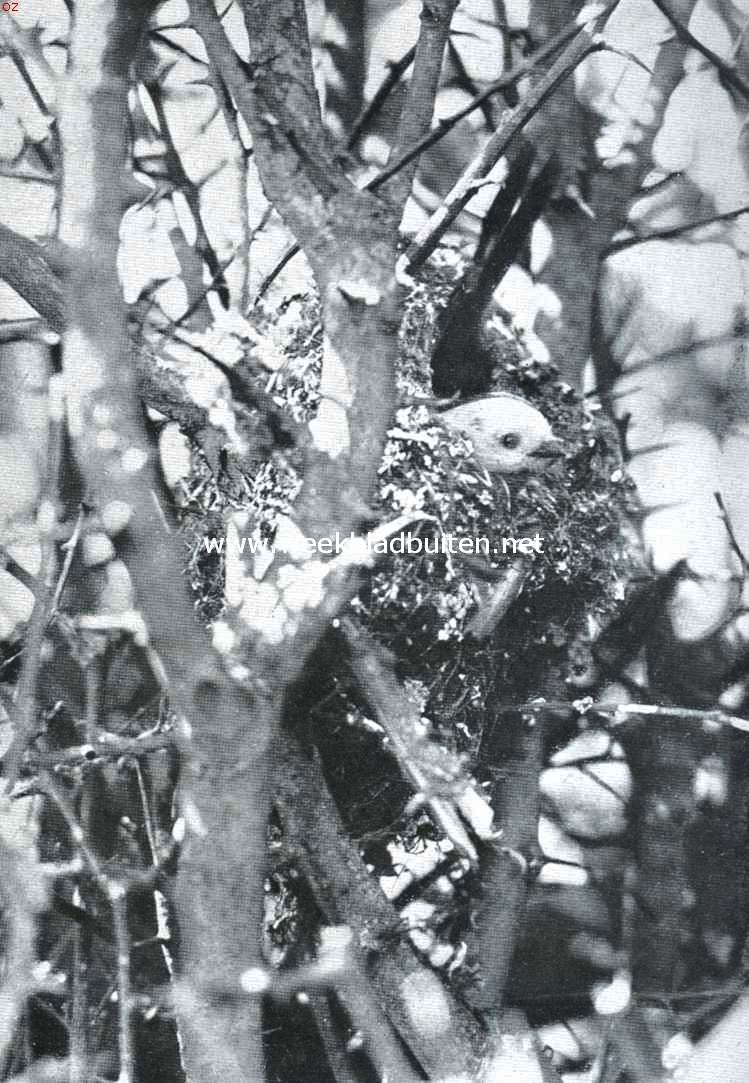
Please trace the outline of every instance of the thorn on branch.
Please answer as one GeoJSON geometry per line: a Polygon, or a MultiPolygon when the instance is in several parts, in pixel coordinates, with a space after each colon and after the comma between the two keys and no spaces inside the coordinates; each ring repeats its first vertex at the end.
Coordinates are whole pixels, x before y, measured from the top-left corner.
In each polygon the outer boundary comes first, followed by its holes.
{"type": "Polygon", "coordinates": [[[378,114],[387,99],[413,61],[416,53],[416,44],[405,52],[401,58],[395,61],[389,60],[387,66],[387,73],[368,104],[362,110],[359,116],[355,121],[346,143],[347,150],[352,150],[372,121],[378,114]]]}

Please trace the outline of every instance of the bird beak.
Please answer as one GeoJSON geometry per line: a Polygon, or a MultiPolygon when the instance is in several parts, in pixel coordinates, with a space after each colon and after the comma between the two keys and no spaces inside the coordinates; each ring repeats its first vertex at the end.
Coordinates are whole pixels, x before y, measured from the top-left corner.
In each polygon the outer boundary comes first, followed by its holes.
{"type": "Polygon", "coordinates": [[[530,456],[536,458],[550,460],[558,459],[564,456],[566,451],[563,441],[556,437],[552,437],[534,451],[530,452],[530,456]]]}

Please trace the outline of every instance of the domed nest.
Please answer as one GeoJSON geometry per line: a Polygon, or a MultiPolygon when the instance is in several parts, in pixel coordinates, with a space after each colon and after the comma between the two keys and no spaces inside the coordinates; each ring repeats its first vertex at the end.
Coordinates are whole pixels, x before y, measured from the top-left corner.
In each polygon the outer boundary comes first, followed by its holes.
{"type": "MultiPolygon", "coordinates": [[[[621,598],[633,562],[631,541],[623,529],[624,513],[633,496],[620,458],[617,433],[602,415],[559,378],[555,365],[537,361],[508,317],[497,310],[485,328],[495,359],[495,389],[520,395],[544,413],[566,453],[540,473],[490,476],[476,459],[469,441],[443,425],[431,388],[430,359],[438,332],[439,316],[466,265],[456,250],[442,247],[432,257],[408,293],[401,330],[398,381],[399,405],[379,469],[379,486],[371,505],[380,528],[405,515],[414,517],[407,531],[431,552],[384,554],[363,580],[350,609],[396,657],[401,677],[424,684],[427,712],[446,737],[468,750],[480,735],[487,703],[508,702],[563,691],[569,647],[585,637],[590,621],[603,622],[621,598]],[[523,588],[490,634],[477,639],[467,629],[512,564],[522,569],[523,588]],[[445,537],[485,540],[491,555],[433,552],[445,537]],[[511,539],[540,537],[542,552],[519,560],[511,539]]],[[[318,303],[313,296],[294,296],[278,310],[262,314],[258,329],[275,358],[273,376],[264,378],[276,402],[300,421],[312,415],[318,399],[323,342],[318,303]]],[[[293,457],[275,457],[260,464],[245,480],[245,497],[238,501],[252,510],[257,535],[271,540],[278,516],[290,509],[300,482],[293,457]]],[[[219,557],[202,557],[201,579],[213,578],[214,602],[219,557]]],[[[221,499],[214,503],[214,517],[220,512],[221,499]]]]}

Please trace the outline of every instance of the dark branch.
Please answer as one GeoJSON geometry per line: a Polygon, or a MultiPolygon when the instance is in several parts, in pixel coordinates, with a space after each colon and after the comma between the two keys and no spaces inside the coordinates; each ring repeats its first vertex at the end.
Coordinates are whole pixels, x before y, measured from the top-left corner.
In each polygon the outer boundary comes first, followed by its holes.
{"type": "Polygon", "coordinates": [[[737,72],[708,47],[692,34],[690,30],[681,22],[665,0],[653,0],[654,4],[669,21],[673,27],[676,34],[683,42],[693,48],[712,63],[718,71],[722,80],[742,95],[745,100],[749,103],[749,85],[739,76],[737,72]]]}

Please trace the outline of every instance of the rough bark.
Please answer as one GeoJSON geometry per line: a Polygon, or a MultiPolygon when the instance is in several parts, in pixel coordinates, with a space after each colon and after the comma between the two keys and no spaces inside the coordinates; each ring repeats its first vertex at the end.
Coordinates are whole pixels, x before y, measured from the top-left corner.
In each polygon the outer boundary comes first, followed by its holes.
{"type": "MultiPolygon", "coordinates": [[[[278,703],[271,688],[234,682],[198,625],[188,587],[181,573],[181,545],[171,529],[169,503],[160,483],[155,449],[145,429],[116,267],[116,257],[127,156],[126,119],[129,64],[150,6],[106,0],[83,0],[77,6],[60,120],[64,168],[60,232],[69,263],[66,279],[67,321],[63,357],[69,431],[89,498],[105,512],[116,501],[132,513],[120,539],[151,640],[164,665],[175,707],[191,723],[197,746],[209,750],[196,770],[202,771],[200,793],[193,799],[189,770],[183,779],[182,803],[186,829],[179,910],[187,974],[194,961],[206,957],[231,978],[257,958],[266,808],[256,776],[265,776],[271,725],[278,703]],[[210,838],[211,864],[193,860],[193,839],[204,847],[210,838]]],[[[218,1011],[204,1003],[199,1018],[187,1011],[184,1021],[196,1078],[233,1081],[262,1078],[258,1003],[250,1001],[239,1010],[218,1011]],[[199,1042],[189,1042],[200,1025],[211,1031],[210,1052],[199,1042]]],[[[201,972],[193,974],[199,990],[201,972]]]]}

